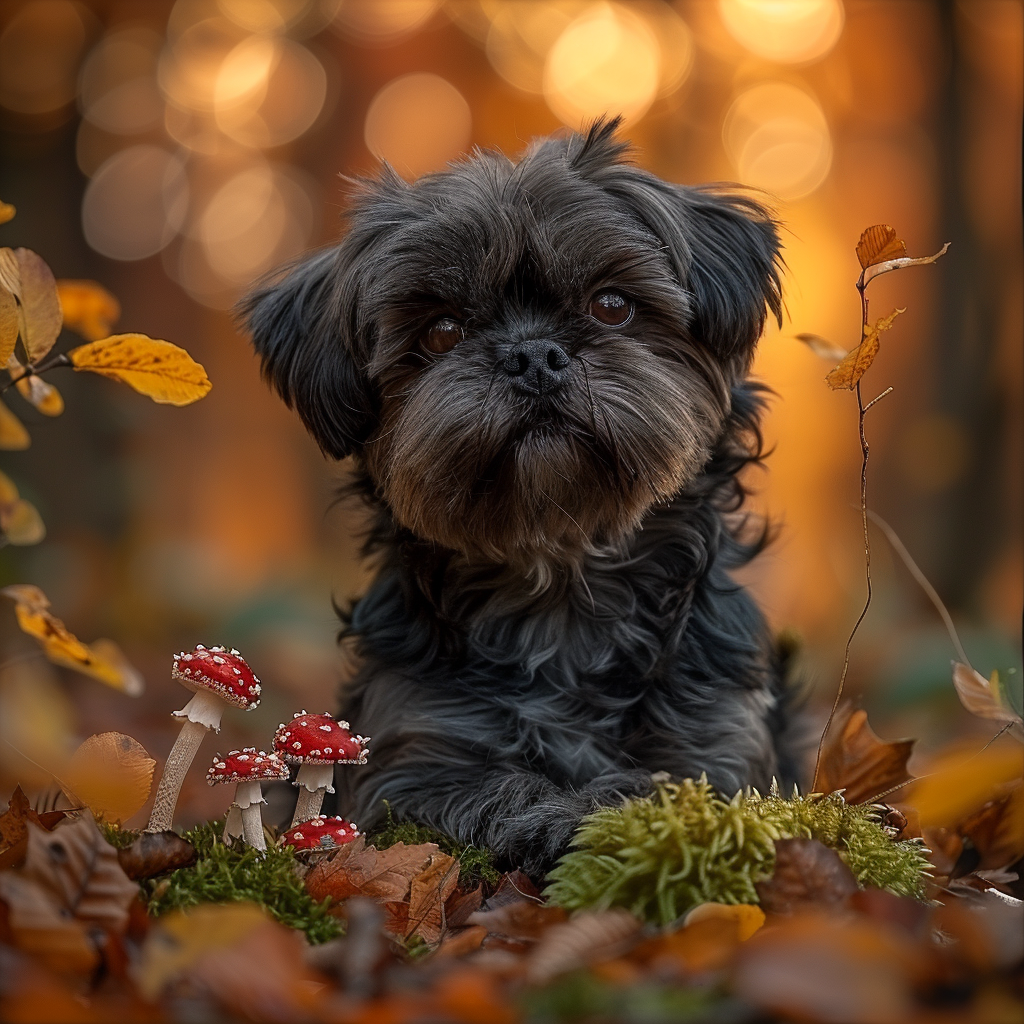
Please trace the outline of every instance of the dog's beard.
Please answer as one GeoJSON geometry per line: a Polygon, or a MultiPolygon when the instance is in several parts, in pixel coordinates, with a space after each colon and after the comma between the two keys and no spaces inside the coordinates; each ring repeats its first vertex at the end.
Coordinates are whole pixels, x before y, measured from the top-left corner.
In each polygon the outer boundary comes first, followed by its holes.
{"type": "Polygon", "coordinates": [[[396,378],[384,398],[380,429],[365,448],[366,466],[398,522],[419,537],[477,558],[508,564],[530,572],[546,571],[552,564],[575,566],[584,554],[614,543],[636,528],[650,507],[678,492],[706,463],[727,411],[727,390],[716,362],[694,351],[687,360],[660,356],[633,340],[609,341],[575,356],[570,380],[562,390],[540,401],[514,392],[499,370],[454,352],[423,371],[396,378]]]}

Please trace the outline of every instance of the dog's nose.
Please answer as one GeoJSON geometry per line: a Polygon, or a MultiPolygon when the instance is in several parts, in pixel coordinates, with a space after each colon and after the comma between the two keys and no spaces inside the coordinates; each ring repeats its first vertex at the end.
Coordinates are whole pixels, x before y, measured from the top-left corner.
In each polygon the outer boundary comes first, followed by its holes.
{"type": "Polygon", "coordinates": [[[570,358],[563,348],[554,342],[543,340],[529,340],[517,344],[508,352],[502,364],[517,390],[530,395],[543,395],[556,390],[563,385],[566,379],[570,358]]]}

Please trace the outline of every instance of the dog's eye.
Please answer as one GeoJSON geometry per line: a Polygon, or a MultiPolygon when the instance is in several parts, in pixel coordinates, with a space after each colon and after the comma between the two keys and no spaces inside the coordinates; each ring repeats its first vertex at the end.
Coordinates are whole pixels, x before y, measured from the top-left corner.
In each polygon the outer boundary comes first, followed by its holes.
{"type": "Polygon", "coordinates": [[[462,325],[454,319],[449,317],[444,317],[437,321],[430,327],[426,339],[426,346],[430,351],[441,354],[449,351],[463,339],[464,333],[462,325]]]}
{"type": "Polygon", "coordinates": [[[597,294],[591,301],[589,309],[590,316],[603,324],[610,326],[622,326],[631,319],[633,312],[633,306],[626,297],[616,291],[604,291],[597,294]]]}

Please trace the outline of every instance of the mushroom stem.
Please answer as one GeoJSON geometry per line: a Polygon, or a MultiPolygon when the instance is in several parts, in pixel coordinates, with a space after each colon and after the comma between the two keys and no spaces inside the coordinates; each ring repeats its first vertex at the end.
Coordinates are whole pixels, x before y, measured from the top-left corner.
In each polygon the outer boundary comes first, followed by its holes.
{"type": "Polygon", "coordinates": [[[319,764],[306,762],[300,768],[294,783],[299,789],[299,795],[291,825],[293,827],[318,815],[322,805],[325,792],[334,792],[332,784],[334,776],[334,763],[319,764]]]}
{"type": "Polygon", "coordinates": [[[325,788],[319,788],[314,791],[309,791],[304,787],[300,787],[297,803],[291,824],[291,828],[319,815],[325,793],[325,788]]]}
{"type": "Polygon", "coordinates": [[[159,832],[171,829],[174,810],[184,778],[208,730],[207,726],[199,722],[186,720],[168,756],[158,787],[151,816],[146,832],[159,832]]]}
{"type": "Polygon", "coordinates": [[[261,805],[266,802],[262,795],[261,785],[259,781],[239,782],[236,788],[233,806],[237,806],[240,810],[244,842],[260,851],[266,850],[261,811],[261,805]]]}
{"type": "Polygon", "coordinates": [[[222,840],[225,845],[230,845],[232,839],[242,836],[244,833],[242,821],[241,810],[236,804],[232,803],[228,810],[224,830],[222,836],[222,840]]]}

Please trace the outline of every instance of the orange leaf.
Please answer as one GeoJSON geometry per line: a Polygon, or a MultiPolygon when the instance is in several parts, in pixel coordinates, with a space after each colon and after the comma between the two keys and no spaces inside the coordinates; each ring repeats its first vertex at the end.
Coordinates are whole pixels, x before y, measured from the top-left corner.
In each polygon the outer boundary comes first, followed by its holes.
{"type": "Polygon", "coordinates": [[[826,381],[832,390],[845,389],[852,390],[873,362],[878,353],[880,346],[879,337],[881,333],[890,329],[898,315],[905,312],[905,308],[898,308],[888,315],[877,320],[873,326],[865,326],[863,341],[845,357],[840,364],[827,375],[826,381]]]}
{"type": "Polygon", "coordinates": [[[40,412],[47,416],[54,417],[61,415],[64,410],[64,404],[62,396],[55,386],[35,375],[27,375],[19,378],[15,385],[20,395],[40,412]]]}
{"type": "Polygon", "coordinates": [[[765,913],[759,906],[752,904],[738,904],[734,905],[710,902],[700,904],[687,913],[682,923],[686,926],[709,920],[723,920],[736,922],[740,941],[745,941],[758,931],[765,923],[765,913]]]}
{"type": "Polygon", "coordinates": [[[885,224],[877,224],[864,230],[855,248],[862,268],[889,260],[906,256],[906,246],[902,239],[898,238],[895,229],[885,224]]]}
{"type": "Polygon", "coordinates": [[[0,362],[5,364],[14,351],[16,345],[19,328],[17,304],[12,293],[0,283],[0,362]]]}
{"type": "Polygon", "coordinates": [[[110,335],[111,329],[120,316],[121,310],[118,300],[98,283],[90,280],[75,280],[63,279],[56,282],[65,325],[89,341],[99,340],[110,335]]]}
{"type": "Polygon", "coordinates": [[[460,866],[458,860],[439,851],[431,856],[427,864],[411,881],[408,910],[408,927],[405,934],[405,938],[419,937],[432,946],[439,942],[445,930],[444,906],[447,900],[457,886],[460,866]]]}
{"type": "Polygon", "coordinates": [[[0,225],[9,222],[16,215],[16,208],[11,204],[1,201],[0,202],[0,225]]]}
{"type": "Polygon", "coordinates": [[[24,450],[30,446],[30,437],[25,427],[9,408],[0,400],[0,450],[24,450]]]}
{"type": "Polygon", "coordinates": [[[1009,867],[1024,855],[1024,782],[1017,780],[1010,784],[1009,794],[992,802],[966,820],[960,828],[961,834],[969,838],[982,859],[977,867],[982,870],[995,870],[1009,867]]]}
{"type": "Polygon", "coordinates": [[[996,744],[976,754],[953,753],[941,759],[931,773],[916,780],[907,801],[919,811],[921,825],[926,828],[934,826],[955,827],[981,808],[989,801],[999,797],[1002,785],[1024,776],[1024,751],[1018,744],[996,744]]]}

